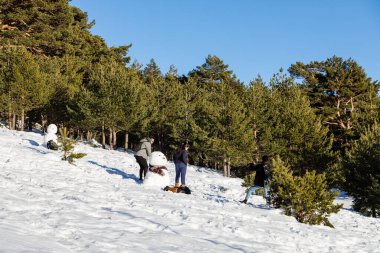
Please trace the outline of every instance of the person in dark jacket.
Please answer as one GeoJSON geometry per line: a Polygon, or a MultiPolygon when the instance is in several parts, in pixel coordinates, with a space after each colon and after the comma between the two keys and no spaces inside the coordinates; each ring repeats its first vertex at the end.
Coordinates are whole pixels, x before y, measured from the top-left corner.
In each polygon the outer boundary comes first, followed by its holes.
{"type": "Polygon", "coordinates": [[[250,169],[257,172],[256,173],[254,181],[254,185],[250,187],[246,195],[245,199],[240,202],[245,203],[247,203],[252,194],[256,192],[259,188],[264,188],[264,198],[268,200],[268,194],[269,188],[267,184],[267,181],[269,172],[267,166],[268,168],[269,157],[265,154],[262,158],[262,162],[250,169]]]}
{"type": "Polygon", "coordinates": [[[176,187],[180,187],[179,182],[179,178],[181,178],[181,187],[185,187],[186,185],[185,179],[186,175],[187,166],[188,160],[188,151],[190,146],[188,144],[184,144],[183,146],[182,144],[182,149],[178,156],[178,165],[176,165],[175,188],[176,187]]]}
{"type": "MultiPolygon", "coordinates": [[[[182,150],[182,145],[178,145],[177,149],[176,150],[173,155],[173,160],[175,167],[176,175],[179,168],[180,157],[182,150]]],[[[175,185],[175,187],[179,187],[179,183],[175,185]]]]}
{"type": "Polygon", "coordinates": [[[139,179],[142,181],[143,179],[143,173],[144,175],[144,179],[146,175],[148,170],[148,158],[151,154],[151,149],[152,151],[151,145],[152,145],[154,141],[154,137],[152,136],[149,138],[144,138],[140,140],[140,144],[141,144],[139,149],[136,153],[135,156],[136,160],[140,167],[139,179]]]}

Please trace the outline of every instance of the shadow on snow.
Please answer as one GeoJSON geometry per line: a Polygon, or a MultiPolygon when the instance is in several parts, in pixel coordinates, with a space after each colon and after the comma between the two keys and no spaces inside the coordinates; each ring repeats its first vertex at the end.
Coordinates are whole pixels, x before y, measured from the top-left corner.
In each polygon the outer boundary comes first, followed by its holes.
{"type": "Polygon", "coordinates": [[[136,183],[141,184],[141,183],[138,177],[137,177],[133,174],[129,174],[116,168],[112,168],[104,165],[102,165],[94,161],[87,161],[90,163],[94,165],[96,165],[104,169],[110,174],[114,174],[122,176],[123,179],[130,179],[135,181],[136,183]]]}

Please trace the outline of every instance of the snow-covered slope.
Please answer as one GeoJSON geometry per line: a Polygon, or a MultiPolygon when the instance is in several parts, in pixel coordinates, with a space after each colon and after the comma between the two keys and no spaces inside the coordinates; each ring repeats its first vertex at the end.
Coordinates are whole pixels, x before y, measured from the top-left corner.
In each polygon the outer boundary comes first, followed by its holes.
{"type": "MultiPolygon", "coordinates": [[[[88,153],[86,157],[77,161],[77,166],[73,166],[61,160],[59,152],[48,150],[42,146],[43,136],[37,133],[22,133],[0,128],[0,252],[198,252],[380,252],[380,220],[361,216],[350,209],[351,198],[341,198],[336,201],[345,203],[345,209],[330,218],[336,229],[323,226],[311,226],[299,223],[294,218],[283,215],[280,210],[265,207],[265,201],[258,196],[253,197],[254,204],[246,205],[238,203],[245,197],[241,179],[225,178],[210,169],[189,166],[186,181],[194,193],[190,195],[165,192],[156,187],[143,185],[138,182],[138,166],[132,154],[116,151],[110,151],[79,144],[78,151],[88,153]]],[[[174,180],[174,166],[170,163],[168,167],[172,183],[174,180]]]]}

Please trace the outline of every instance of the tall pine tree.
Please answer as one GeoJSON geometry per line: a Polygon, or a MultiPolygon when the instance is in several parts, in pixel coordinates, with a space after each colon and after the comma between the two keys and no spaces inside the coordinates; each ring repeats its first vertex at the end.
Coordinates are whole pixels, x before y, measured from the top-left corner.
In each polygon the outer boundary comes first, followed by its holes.
{"type": "Polygon", "coordinates": [[[378,89],[378,84],[372,81],[366,74],[364,70],[357,62],[352,59],[344,60],[337,55],[320,62],[316,61],[306,64],[299,62],[290,66],[289,71],[293,76],[304,80],[303,84],[307,91],[312,107],[316,109],[318,114],[323,117],[323,123],[328,126],[330,130],[334,135],[334,148],[341,151],[345,149],[349,146],[352,139],[357,139],[359,135],[358,129],[365,127],[367,123],[362,121],[366,119],[365,114],[368,114],[368,110],[372,110],[368,105],[370,97],[377,93],[378,89]]]}

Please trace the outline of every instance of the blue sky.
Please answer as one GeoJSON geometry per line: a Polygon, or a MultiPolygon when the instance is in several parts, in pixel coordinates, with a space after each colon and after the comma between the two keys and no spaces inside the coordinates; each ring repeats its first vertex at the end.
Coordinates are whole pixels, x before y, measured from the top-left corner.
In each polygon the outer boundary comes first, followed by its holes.
{"type": "Polygon", "coordinates": [[[116,46],[132,44],[129,54],[132,60],[136,59],[142,64],[146,64],[153,58],[165,74],[172,63],[180,74],[186,74],[197,66],[202,65],[209,54],[217,56],[223,60],[242,82],[247,83],[260,74],[266,82],[281,68],[287,69],[291,64],[299,61],[307,63],[314,60],[321,61],[335,55],[356,60],[374,80],[380,80],[380,0],[324,0],[314,1],[294,0],[290,1],[272,0],[262,1],[246,0],[84,0],[74,0],[70,3],[88,13],[90,21],[95,20],[96,24],[92,29],[93,34],[100,35],[111,46],[116,46]]]}

